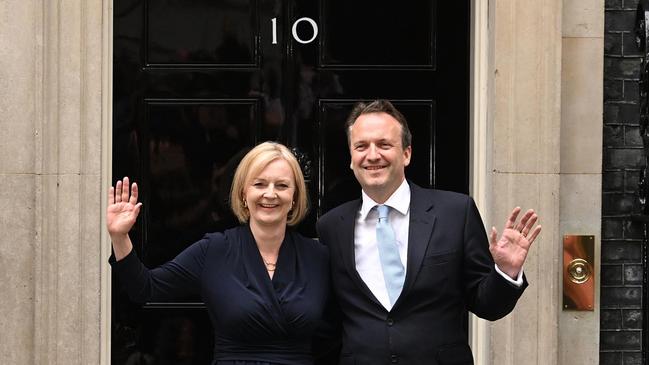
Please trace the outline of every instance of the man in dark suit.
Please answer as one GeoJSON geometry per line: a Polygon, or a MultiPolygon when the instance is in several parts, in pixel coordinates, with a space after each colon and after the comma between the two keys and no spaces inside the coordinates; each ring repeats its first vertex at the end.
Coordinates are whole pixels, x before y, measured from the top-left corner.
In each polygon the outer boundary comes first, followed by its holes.
{"type": "Polygon", "coordinates": [[[317,225],[320,240],[329,247],[334,288],[342,314],[343,334],[340,364],[372,365],[383,364],[474,364],[465,327],[467,310],[485,319],[496,320],[509,313],[527,285],[522,275],[522,267],[530,246],[542,229],[533,210],[527,211],[518,222],[519,208],[513,209],[501,236],[493,227],[488,240],[478,211],[472,199],[462,194],[421,188],[405,179],[405,169],[411,159],[411,135],[405,119],[388,100],[378,100],[368,104],[360,103],[355,106],[347,121],[348,140],[351,156],[351,167],[362,188],[362,199],[343,204],[324,215],[317,225]]]}

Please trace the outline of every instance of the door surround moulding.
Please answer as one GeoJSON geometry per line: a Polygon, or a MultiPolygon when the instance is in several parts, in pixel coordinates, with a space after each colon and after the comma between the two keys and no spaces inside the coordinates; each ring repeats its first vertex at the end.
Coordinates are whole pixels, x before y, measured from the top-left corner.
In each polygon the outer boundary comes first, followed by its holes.
{"type": "MultiPolygon", "coordinates": [[[[101,181],[102,191],[107,192],[112,183],[112,118],[113,52],[113,0],[103,0],[102,5],[103,18],[102,39],[102,52],[103,56],[101,61],[102,77],[102,136],[101,141],[102,145],[101,164],[101,181]]],[[[100,338],[100,365],[111,365],[111,301],[112,297],[110,268],[107,259],[111,253],[111,245],[107,231],[102,227],[100,245],[101,256],[100,311],[100,338]]],[[[105,215],[107,204],[107,199],[101,199],[101,222],[105,222],[105,215]]]]}
{"type": "MultiPolygon", "coordinates": [[[[471,0],[470,37],[470,111],[469,115],[470,131],[470,158],[469,189],[483,215],[487,204],[486,192],[488,183],[487,164],[488,138],[487,134],[489,95],[489,28],[490,12],[489,1],[471,0]]],[[[112,166],[112,128],[113,42],[113,0],[105,0],[101,3],[103,8],[102,49],[103,56],[101,61],[102,75],[102,131],[101,184],[105,192],[111,186],[112,166]]],[[[101,300],[100,359],[102,365],[111,365],[111,283],[110,268],[106,259],[101,261],[101,300]]],[[[475,365],[488,365],[489,343],[487,322],[471,315],[470,320],[470,343],[475,359],[475,365]]],[[[111,252],[110,242],[106,229],[101,229],[101,256],[108,258],[111,252]]],[[[102,199],[101,222],[105,220],[106,199],[102,199]]]]}
{"type": "MultiPolygon", "coordinates": [[[[484,218],[488,206],[487,194],[489,182],[488,166],[489,158],[489,145],[488,130],[490,95],[490,76],[489,72],[490,58],[490,20],[494,19],[490,11],[489,1],[472,0],[470,6],[471,11],[470,18],[470,109],[469,117],[470,129],[470,153],[469,190],[484,218]]],[[[469,326],[470,343],[476,365],[489,365],[489,339],[488,322],[470,313],[469,326]]]]}

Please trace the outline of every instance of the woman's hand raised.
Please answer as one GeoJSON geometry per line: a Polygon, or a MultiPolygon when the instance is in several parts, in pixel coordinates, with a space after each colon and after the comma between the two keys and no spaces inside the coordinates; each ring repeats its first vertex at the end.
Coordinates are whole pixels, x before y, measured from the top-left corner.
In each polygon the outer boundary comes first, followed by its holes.
{"type": "Polygon", "coordinates": [[[136,183],[133,183],[129,190],[129,178],[124,176],[123,180],[117,182],[114,188],[111,186],[109,190],[108,203],[106,218],[108,232],[113,239],[127,235],[135,223],[141,209],[142,203],[138,203],[138,188],[136,183]]]}

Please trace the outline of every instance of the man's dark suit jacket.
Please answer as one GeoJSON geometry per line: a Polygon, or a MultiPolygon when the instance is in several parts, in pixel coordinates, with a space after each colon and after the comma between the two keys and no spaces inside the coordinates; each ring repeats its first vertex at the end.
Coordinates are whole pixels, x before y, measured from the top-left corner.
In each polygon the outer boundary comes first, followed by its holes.
{"type": "Polygon", "coordinates": [[[374,296],[355,270],[354,230],[357,214],[362,203],[360,199],[343,204],[321,217],[317,226],[320,239],[330,250],[333,285],[342,313],[343,332],[340,365],[369,365],[390,364],[419,365],[473,364],[466,328],[467,309],[486,320],[495,320],[503,317],[511,311],[527,284],[519,288],[508,282],[495,271],[493,259],[488,249],[488,241],[482,221],[472,198],[462,194],[421,188],[409,182],[411,193],[407,269],[403,290],[391,311],[387,311],[374,296]]]}

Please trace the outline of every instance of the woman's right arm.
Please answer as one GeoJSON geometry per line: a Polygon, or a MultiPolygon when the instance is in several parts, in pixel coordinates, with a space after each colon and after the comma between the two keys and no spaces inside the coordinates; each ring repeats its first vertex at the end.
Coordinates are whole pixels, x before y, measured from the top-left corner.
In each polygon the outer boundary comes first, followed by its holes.
{"type": "Polygon", "coordinates": [[[183,251],[174,259],[154,269],[149,270],[140,261],[133,249],[133,245],[128,234],[135,223],[143,203],[138,203],[138,185],[134,183],[129,187],[129,178],[125,177],[109,190],[108,204],[106,217],[107,227],[112,242],[114,257],[110,262],[118,277],[133,301],[142,302],[172,299],[198,292],[200,285],[200,279],[206,253],[210,238],[207,236],[183,251]]]}

